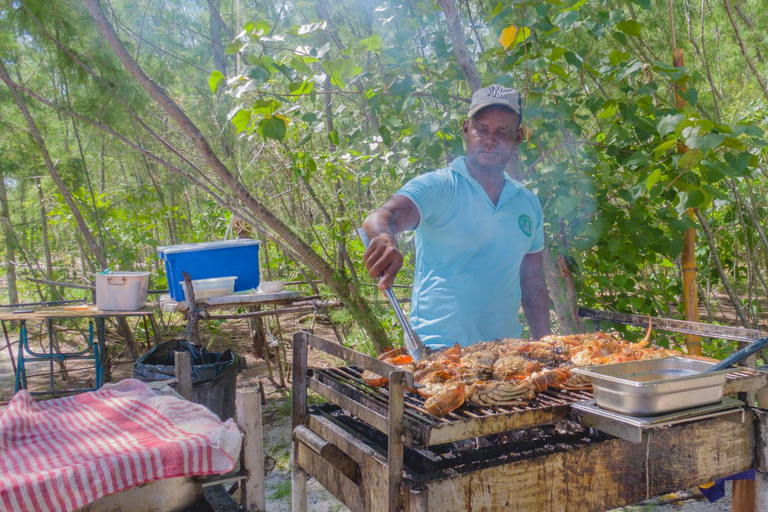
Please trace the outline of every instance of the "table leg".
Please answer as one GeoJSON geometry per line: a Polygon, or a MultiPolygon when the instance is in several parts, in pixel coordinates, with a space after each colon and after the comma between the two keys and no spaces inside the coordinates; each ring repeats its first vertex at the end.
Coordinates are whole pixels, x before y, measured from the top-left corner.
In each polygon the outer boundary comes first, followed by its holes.
{"type": "Polygon", "coordinates": [[[50,318],[47,321],[48,334],[49,342],[49,353],[51,357],[49,364],[49,380],[51,392],[53,397],[57,396],[55,392],[54,371],[54,360],[53,356],[54,352],[54,345],[53,322],[50,318]]]}
{"type": "Polygon", "coordinates": [[[26,321],[22,320],[19,326],[18,358],[18,365],[16,374],[15,391],[16,392],[23,388],[26,389],[27,385],[26,380],[24,354],[24,349],[26,345],[27,332],[26,325],[26,321]]]}
{"type": "Polygon", "coordinates": [[[96,318],[97,342],[98,350],[94,347],[97,354],[95,353],[96,379],[96,388],[98,389],[103,385],[104,371],[104,366],[107,361],[107,354],[105,338],[105,318],[96,318]]]}
{"type": "Polygon", "coordinates": [[[6,326],[5,321],[1,321],[5,339],[10,358],[12,364],[12,368],[15,376],[17,369],[16,364],[9,337],[9,335],[6,326]]]}

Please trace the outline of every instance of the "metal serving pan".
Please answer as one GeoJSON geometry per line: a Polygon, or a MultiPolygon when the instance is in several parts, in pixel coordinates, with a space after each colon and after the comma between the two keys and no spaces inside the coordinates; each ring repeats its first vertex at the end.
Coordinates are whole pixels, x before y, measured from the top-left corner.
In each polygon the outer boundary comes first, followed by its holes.
{"type": "Polygon", "coordinates": [[[632,416],[653,416],[718,403],[723,399],[726,374],[737,369],[728,369],[703,373],[716,363],[681,357],[655,359],[579,368],[573,371],[588,378],[592,381],[595,403],[600,407],[621,414],[632,416]]]}

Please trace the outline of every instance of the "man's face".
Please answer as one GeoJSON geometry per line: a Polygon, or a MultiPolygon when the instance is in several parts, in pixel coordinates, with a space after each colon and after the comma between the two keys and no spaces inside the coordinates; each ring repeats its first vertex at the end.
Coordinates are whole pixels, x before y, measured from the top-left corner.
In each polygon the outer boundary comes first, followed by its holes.
{"type": "Polygon", "coordinates": [[[502,106],[491,106],[481,110],[473,117],[464,122],[463,129],[465,138],[467,159],[471,167],[477,170],[492,170],[503,169],[513,154],[518,144],[522,139],[522,131],[518,124],[518,115],[507,108],[502,106]]]}

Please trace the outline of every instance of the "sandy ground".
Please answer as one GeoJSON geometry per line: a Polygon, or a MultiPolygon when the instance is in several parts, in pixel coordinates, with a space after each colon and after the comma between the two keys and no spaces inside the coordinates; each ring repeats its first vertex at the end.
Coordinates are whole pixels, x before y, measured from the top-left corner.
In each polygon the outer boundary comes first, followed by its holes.
{"type": "MultiPolygon", "coordinates": [[[[288,512],[291,508],[291,490],[289,464],[290,438],[290,389],[280,389],[278,370],[272,362],[273,380],[269,380],[265,361],[251,356],[246,324],[233,322],[205,329],[203,333],[209,350],[216,351],[229,347],[245,358],[248,366],[238,377],[238,387],[263,386],[268,401],[263,410],[264,432],[264,448],[276,461],[276,468],[266,477],[267,510],[271,512],[288,512]]],[[[617,509],[613,512],[725,512],[731,510],[729,485],[727,496],[712,505],[705,500],[697,500],[661,506],[631,506],[617,509]]],[[[315,512],[339,512],[348,510],[312,478],[308,485],[308,510],[315,512]]],[[[6,402],[13,395],[13,374],[7,349],[3,339],[0,348],[0,402],[6,402]]],[[[68,362],[69,378],[65,383],[57,378],[56,386],[62,388],[92,385],[92,370],[77,371],[77,367],[86,365],[68,362]]],[[[111,368],[113,381],[131,377],[131,360],[122,355],[111,368]]],[[[310,366],[327,367],[337,364],[335,360],[315,351],[309,351],[310,366]]],[[[300,326],[296,322],[297,318],[284,319],[281,326],[286,347],[290,346],[290,335],[300,326]]],[[[315,324],[315,331],[318,335],[334,340],[333,331],[326,325],[315,324]]],[[[41,375],[32,379],[32,387],[43,390],[48,384],[47,376],[41,375]]],[[[28,373],[46,374],[49,366],[39,364],[32,370],[28,368],[28,373]]],[[[286,356],[288,366],[283,369],[287,378],[290,373],[291,354],[288,349],[286,356]]],[[[16,340],[12,333],[12,341],[16,340]]]]}

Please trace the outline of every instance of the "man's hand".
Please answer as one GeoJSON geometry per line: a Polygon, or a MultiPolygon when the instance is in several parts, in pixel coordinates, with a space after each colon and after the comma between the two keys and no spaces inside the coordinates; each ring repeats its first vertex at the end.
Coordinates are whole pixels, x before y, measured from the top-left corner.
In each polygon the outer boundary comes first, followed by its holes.
{"type": "Polygon", "coordinates": [[[364,259],[369,275],[374,278],[380,278],[378,286],[380,290],[384,290],[392,285],[397,274],[403,265],[403,256],[399,250],[394,236],[387,234],[381,234],[371,239],[369,246],[364,255],[364,259]]]}
{"type": "Polygon", "coordinates": [[[420,213],[413,201],[402,195],[396,195],[381,207],[370,213],[363,223],[363,227],[371,242],[364,255],[364,259],[367,271],[372,278],[381,278],[378,286],[382,291],[392,285],[397,274],[403,265],[403,257],[397,245],[395,234],[406,230],[415,228],[420,222],[420,213]]]}

